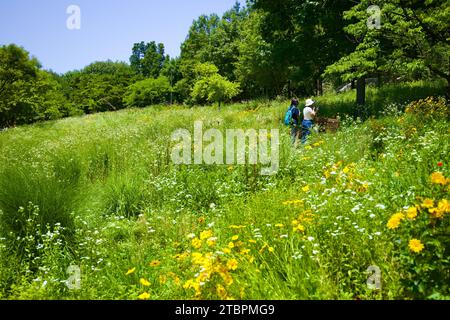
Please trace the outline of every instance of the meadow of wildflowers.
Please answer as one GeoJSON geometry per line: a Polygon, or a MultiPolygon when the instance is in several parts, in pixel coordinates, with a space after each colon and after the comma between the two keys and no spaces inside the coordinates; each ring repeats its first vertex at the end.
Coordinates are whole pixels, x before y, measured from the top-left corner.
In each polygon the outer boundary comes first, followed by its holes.
{"type": "Polygon", "coordinates": [[[337,133],[314,134],[306,146],[292,149],[288,129],[281,124],[286,106],[285,102],[269,102],[254,108],[248,104],[232,105],[218,113],[214,108],[157,107],[85,116],[5,130],[0,136],[0,298],[5,299],[420,299],[450,299],[450,206],[448,196],[450,188],[449,110],[444,99],[429,98],[401,107],[392,105],[383,116],[362,121],[341,117],[342,126],[337,133]],[[200,120],[209,128],[224,130],[228,128],[280,129],[280,170],[274,176],[262,176],[257,165],[174,165],[170,159],[172,131],[181,128],[191,130],[194,122],[200,120]],[[371,266],[379,270],[379,285],[375,288],[368,285],[371,266]],[[78,287],[67,285],[79,274],[78,287]],[[76,266],[80,274],[70,272],[69,266],[76,266]]]}

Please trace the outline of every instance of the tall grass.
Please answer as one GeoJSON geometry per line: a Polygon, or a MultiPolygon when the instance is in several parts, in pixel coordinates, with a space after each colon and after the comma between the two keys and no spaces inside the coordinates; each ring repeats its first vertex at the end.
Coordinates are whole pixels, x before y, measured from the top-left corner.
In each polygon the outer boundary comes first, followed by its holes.
{"type": "Polygon", "coordinates": [[[367,86],[366,95],[366,105],[363,107],[356,105],[356,90],[353,90],[338,94],[331,93],[317,98],[318,105],[321,107],[320,111],[323,116],[335,117],[338,114],[345,114],[366,119],[371,116],[379,117],[391,105],[396,105],[403,109],[408,103],[430,96],[444,95],[446,91],[446,84],[441,81],[418,81],[414,82],[394,85],[392,84],[386,84],[380,87],[367,86]]]}
{"type": "MultiPolygon", "coordinates": [[[[417,83],[398,87],[386,87],[368,90],[369,105],[380,118],[364,122],[346,120],[337,134],[314,134],[309,144],[296,149],[290,145],[289,129],[281,123],[288,102],[278,101],[261,101],[227,106],[219,112],[216,107],[160,107],[85,116],[11,129],[0,134],[0,262],[0,295],[5,298],[35,299],[136,299],[145,291],[150,291],[152,299],[176,299],[191,298],[214,299],[226,297],[249,299],[388,299],[409,297],[409,289],[400,282],[407,275],[399,258],[398,246],[403,245],[385,225],[391,214],[414,203],[417,197],[441,198],[429,179],[431,173],[438,170],[449,176],[448,119],[424,119],[414,114],[403,114],[402,109],[407,100],[441,92],[440,85],[417,83]],[[270,178],[259,175],[258,167],[250,165],[236,166],[174,165],[170,158],[171,145],[170,136],[175,129],[184,128],[192,132],[195,120],[204,121],[204,129],[280,129],[280,171],[270,178]],[[10,255],[7,245],[19,237],[25,237],[31,233],[38,236],[37,241],[21,242],[26,249],[38,247],[33,269],[17,268],[25,261],[22,254],[10,255]],[[200,293],[191,285],[202,269],[195,263],[193,253],[201,254],[217,269],[200,293]],[[78,291],[68,290],[63,282],[68,264],[81,266],[82,286],[78,291]],[[371,264],[380,267],[384,279],[382,291],[372,291],[367,288],[367,269],[371,264]],[[400,103],[395,113],[388,116],[380,112],[390,103],[400,103]],[[140,284],[141,277],[151,282],[150,288],[140,284]],[[200,239],[208,234],[199,247],[191,237],[200,239]],[[67,244],[60,240],[67,236],[74,240],[67,244]],[[235,258],[236,269],[226,267],[235,258]],[[304,224],[304,230],[294,229],[300,222],[304,224]],[[436,167],[440,161],[445,167],[436,167]]],[[[317,98],[323,115],[354,114],[354,92],[327,96],[317,98]]],[[[445,259],[435,258],[434,266],[445,267],[445,259]]],[[[449,294],[443,286],[438,293],[444,296],[449,294]]],[[[409,254],[407,248],[401,246],[403,254],[409,254]]]]}

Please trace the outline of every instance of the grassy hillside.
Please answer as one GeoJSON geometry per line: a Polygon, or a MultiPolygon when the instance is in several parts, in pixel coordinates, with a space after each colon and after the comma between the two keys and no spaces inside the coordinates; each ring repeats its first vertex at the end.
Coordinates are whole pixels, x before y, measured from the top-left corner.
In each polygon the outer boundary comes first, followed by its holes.
{"type": "MultiPolygon", "coordinates": [[[[288,129],[281,122],[288,102],[251,103],[228,106],[218,112],[216,107],[155,107],[86,116],[16,128],[0,133],[0,246],[0,297],[8,299],[226,299],[367,299],[450,298],[450,256],[448,191],[449,187],[449,110],[442,99],[429,99],[411,104],[404,112],[406,102],[390,106],[385,100],[380,118],[359,122],[343,116],[341,129],[335,134],[315,134],[306,146],[292,149],[288,129]],[[202,120],[204,128],[280,129],[280,169],[275,176],[261,176],[257,165],[174,165],[169,157],[172,149],[171,134],[181,127],[193,132],[194,121],[202,120]],[[367,271],[370,266],[381,272],[381,290],[371,290],[366,283],[375,277],[367,271]],[[74,279],[73,265],[81,269],[80,289],[69,289],[65,283],[74,279]]],[[[338,108],[329,111],[334,102],[343,101],[342,96],[321,98],[327,114],[346,111],[338,108]]]]}

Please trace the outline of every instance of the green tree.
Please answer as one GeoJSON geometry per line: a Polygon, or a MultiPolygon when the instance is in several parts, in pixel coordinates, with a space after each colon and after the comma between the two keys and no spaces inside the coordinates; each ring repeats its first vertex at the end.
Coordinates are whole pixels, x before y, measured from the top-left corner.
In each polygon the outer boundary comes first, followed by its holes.
{"type": "Polygon", "coordinates": [[[235,64],[238,60],[239,52],[238,46],[240,41],[240,25],[246,18],[248,14],[248,10],[242,8],[237,1],[233,8],[224,13],[222,18],[215,14],[208,15],[203,15],[193,22],[186,39],[181,47],[181,61],[183,65],[191,66],[197,63],[204,63],[208,62],[217,66],[220,74],[232,80],[236,80],[235,69],[235,64]]]}
{"type": "Polygon", "coordinates": [[[214,65],[206,63],[207,64],[200,64],[194,69],[197,76],[194,86],[191,93],[191,97],[194,102],[201,103],[207,102],[214,103],[218,103],[220,108],[222,102],[226,102],[236,96],[240,93],[240,85],[230,81],[216,72],[219,70],[214,65]]]}
{"type": "Polygon", "coordinates": [[[63,77],[65,94],[75,107],[82,109],[86,113],[102,112],[122,109],[126,107],[123,102],[123,97],[129,85],[139,78],[135,74],[127,63],[107,61],[105,62],[97,62],[93,63],[81,70],[66,73],[63,77]]]}
{"type": "Polygon", "coordinates": [[[168,101],[168,96],[172,90],[169,79],[164,76],[162,76],[156,79],[151,78],[136,82],[129,87],[124,97],[124,102],[127,106],[132,107],[146,107],[155,104],[164,103],[168,101]]]}
{"type": "Polygon", "coordinates": [[[359,103],[364,103],[364,86],[366,77],[382,74],[390,78],[402,77],[407,80],[413,78],[426,78],[430,76],[444,78],[447,82],[450,93],[450,28],[450,13],[448,0],[434,0],[424,1],[412,0],[408,1],[400,0],[379,0],[375,1],[363,0],[344,13],[344,17],[351,23],[344,29],[357,45],[355,50],[327,68],[326,75],[331,77],[337,75],[345,81],[357,78],[360,79],[360,93],[358,97],[359,103]],[[368,28],[367,21],[373,13],[367,10],[372,5],[376,5],[381,9],[380,22],[380,28],[368,28]]]}
{"type": "Polygon", "coordinates": [[[242,84],[242,88],[245,96],[249,98],[262,95],[269,96],[275,96],[277,92],[281,92],[282,87],[287,77],[288,67],[284,60],[278,60],[274,53],[274,46],[270,43],[264,40],[261,31],[263,21],[265,13],[260,10],[255,10],[250,13],[248,17],[241,25],[240,36],[241,40],[238,44],[238,49],[239,53],[235,65],[235,71],[236,79],[242,84]]]}
{"type": "Polygon", "coordinates": [[[280,0],[276,1],[266,0],[251,0],[250,2],[255,9],[260,9],[264,11],[260,34],[266,43],[270,44],[272,57],[272,65],[277,67],[280,77],[276,84],[278,93],[282,88],[287,86],[288,91],[295,89],[301,94],[310,94],[314,93],[321,94],[322,90],[322,75],[327,66],[335,62],[344,54],[348,53],[352,48],[352,44],[347,39],[343,28],[346,24],[341,14],[353,6],[354,2],[350,0],[319,0],[315,1],[303,0],[280,0]],[[284,64],[277,66],[280,61],[284,64]]]}
{"type": "Polygon", "coordinates": [[[140,42],[133,45],[132,52],[130,59],[131,68],[137,73],[145,77],[158,78],[163,68],[165,61],[169,60],[169,57],[165,55],[165,49],[162,43],[157,44],[153,41],[149,43],[140,42]]]}
{"type": "Polygon", "coordinates": [[[39,62],[34,58],[30,57],[27,51],[15,45],[9,45],[0,47],[0,126],[8,126],[18,124],[24,124],[44,120],[50,120],[72,115],[79,114],[78,110],[70,105],[64,96],[59,76],[51,72],[41,70],[39,62]]]}
{"type": "MultiPolygon", "coordinates": [[[[178,82],[183,79],[183,77],[180,68],[180,58],[173,58],[175,59],[170,59],[166,61],[161,71],[161,75],[166,77],[169,79],[170,85],[173,88],[177,82],[178,82]]],[[[171,90],[170,103],[171,105],[173,102],[175,98],[177,101],[182,101],[181,96],[176,90],[171,90]],[[175,97],[172,95],[175,94],[175,97]]]]}
{"type": "Polygon", "coordinates": [[[13,44],[9,45],[0,47],[0,126],[6,126],[15,124],[20,113],[26,113],[23,104],[19,103],[28,98],[28,91],[21,87],[22,84],[37,80],[38,72],[40,66],[39,62],[34,58],[30,58],[29,53],[23,49],[13,44]]]}
{"type": "Polygon", "coordinates": [[[219,69],[213,64],[208,62],[204,63],[194,62],[192,60],[192,65],[189,65],[182,62],[180,64],[180,70],[183,78],[176,83],[174,87],[174,91],[185,103],[191,104],[196,102],[192,100],[192,96],[191,94],[195,84],[199,80],[205,78],[218,73],[219,69]]]}

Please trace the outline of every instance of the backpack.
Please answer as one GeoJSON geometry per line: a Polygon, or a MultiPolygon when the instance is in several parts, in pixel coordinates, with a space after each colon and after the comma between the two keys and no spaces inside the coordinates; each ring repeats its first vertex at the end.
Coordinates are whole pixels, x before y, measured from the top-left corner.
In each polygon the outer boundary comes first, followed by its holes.
{"type": "Polygon", "coordinates": [[[288,126],[292,124],[292,112],[294,108],[295,107],[291,105],[287,111],[285,115],[284,122],[285,125],[288,126]]]}

